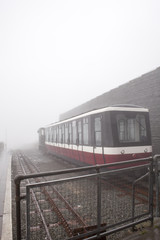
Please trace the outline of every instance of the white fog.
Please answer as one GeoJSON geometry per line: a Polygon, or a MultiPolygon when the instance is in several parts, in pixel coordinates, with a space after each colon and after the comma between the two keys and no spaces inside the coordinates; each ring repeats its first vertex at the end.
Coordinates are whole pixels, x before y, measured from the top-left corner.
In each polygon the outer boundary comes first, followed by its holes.
{"type": "Polygon", "coordinates": [[[37,131],[39,127],[49,124],[58,120],[59,114],[71,109],[87,101],[160,66],[160,13],[160,1],[156,0],[83,0],[79,1],[71,0],[48,0],[44,1],[38,0],[0,0],[0,117],[0,141],[6,141],[9,148],[13,148],[27,144],[34,143],[38,141],[37,131]]]}

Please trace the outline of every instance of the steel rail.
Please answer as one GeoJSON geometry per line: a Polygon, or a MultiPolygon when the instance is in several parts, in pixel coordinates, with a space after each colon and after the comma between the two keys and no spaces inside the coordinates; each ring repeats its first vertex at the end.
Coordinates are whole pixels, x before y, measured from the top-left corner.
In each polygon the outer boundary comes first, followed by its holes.
{"type": "MultiPolygon", "coordinates": [[[[34,202],[40,216],[42,220],[46,233],[49,240],[52,240],[52,238],[50,234],[45,220],[43,214],[41,210],[38,202],[35,195],[34,191],[33,190],[31,191],[34,202]]],[[[22,160],[21,162],[19,157],[18,157],[21,167],[25,175],[26,175],[26,172],[24,167],[22,163],[22,160]]],[[[28,179],[27,178],[27,182],[30,183],[28,179]]]]}
{"type": "Polygon", "coordinates": [[[70,227],[68,223],[59,209],[56,204],[54,200],[53,200],[48,192],[44,187],[42,191],[45,195],[46,197],[47,202],[48,201],[49,202],[56,213],[67,234],[69,237],[72,237],[73,235],[72,229],[70,227]]]}

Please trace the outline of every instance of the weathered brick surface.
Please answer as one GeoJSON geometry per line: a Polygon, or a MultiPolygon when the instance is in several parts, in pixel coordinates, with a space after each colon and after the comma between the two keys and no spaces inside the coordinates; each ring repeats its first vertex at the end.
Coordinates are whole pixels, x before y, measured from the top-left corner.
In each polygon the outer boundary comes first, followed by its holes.
{"type": "Polygon", "coordinates": [[[153,150],[154,153],[160,154],[160,67],[155,70],[143,75],[142,76],[131,81],[97,97],[71,110],[65,113],[60,115],[60,120],[61,120],[83,113],[91,110],[116,104],[134,104],[149,108],[150,116],[152,136],[153,150]]]}

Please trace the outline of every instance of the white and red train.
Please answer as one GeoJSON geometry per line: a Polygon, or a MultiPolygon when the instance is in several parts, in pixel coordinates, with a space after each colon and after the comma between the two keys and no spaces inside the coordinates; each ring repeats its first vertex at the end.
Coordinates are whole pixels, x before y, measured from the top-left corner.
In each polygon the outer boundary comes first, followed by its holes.
{"type": "Polygon", "coordinates": [[[95,110],[55,123],[49,125],[38,130],[39,136],[39,148],[47,152],[75,162],[90,165],[109,163],[117,162],[148,157],[152,155],[151,136],[148,109],[132,105],[116,105],[113,106],[95,110]]]}

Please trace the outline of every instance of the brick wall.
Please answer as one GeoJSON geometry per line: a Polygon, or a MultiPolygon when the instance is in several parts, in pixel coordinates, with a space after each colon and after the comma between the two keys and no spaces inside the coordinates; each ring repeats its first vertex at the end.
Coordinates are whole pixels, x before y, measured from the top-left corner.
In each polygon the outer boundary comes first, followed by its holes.
{"type": "Polygon", "coordinates": [[[60,115],[60,120],[61,120],[83,113],[91,110],[116,104],[133,104],[142,106],[148,108],[150,112],[150,117],[152,136],[153,150],[154,154],[160,154],[160,67],[155,70],[143,75],[142,76],[131,81],[99,96],[73,109],[67,112],[60,115]]]}

